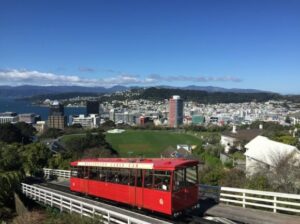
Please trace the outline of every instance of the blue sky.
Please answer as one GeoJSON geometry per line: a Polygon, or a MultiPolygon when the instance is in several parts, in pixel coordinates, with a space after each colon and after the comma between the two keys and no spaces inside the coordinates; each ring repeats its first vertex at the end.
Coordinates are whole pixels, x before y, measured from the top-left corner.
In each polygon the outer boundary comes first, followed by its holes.
{"type": "Polygon", "coordinates": [[[153,0],[86,1],[50,0],[23,1],[0,0],[0,85],[17,85],[26,84],[49,85],[60,85],[111,86],[116,84],[149,86],[162,85],[182,86],[193,85],[206,86],[210,85],[228,88],[252,88],[285,93],[300,93],[300,0],[243,0],[199,0],[195,1],[153,0]]]}

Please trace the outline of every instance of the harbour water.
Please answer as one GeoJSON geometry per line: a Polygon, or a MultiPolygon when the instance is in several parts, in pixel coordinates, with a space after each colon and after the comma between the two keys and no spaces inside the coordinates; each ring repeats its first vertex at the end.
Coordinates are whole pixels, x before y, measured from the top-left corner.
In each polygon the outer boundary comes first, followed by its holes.
{"type": "MultiPolygon", "coordinates": [[[[16,100],[12,98],[1,98],[0,96],[0,113],[5,112],[15,112],[19,114],[24,113],[33,113],[37,114],[41,116],[42,120],[47,120],[48,116],[49,108],[47,107],[42,107],[37,105],[33,105],[28,101],[24,101],[16,100]]],[[[71,115],[85,114],[87,108],[83,107],[65,107],[65,114],[68,118],[70,114],[71,115]]]]}

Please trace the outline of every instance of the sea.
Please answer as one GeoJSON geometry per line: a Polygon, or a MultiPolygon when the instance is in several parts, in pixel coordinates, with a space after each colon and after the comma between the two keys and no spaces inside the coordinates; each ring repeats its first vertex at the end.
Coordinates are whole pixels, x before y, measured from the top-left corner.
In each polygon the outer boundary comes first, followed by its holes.
{"type": "MultiPolygon", "coordinates": [[[[26,113],[34,113],[40,115],[42,120],[47,120],[48,118],[49,111],[49,107],[34,105],[29,101],[17,100],[13,98],[6,98],[0,97],[0,113],[5,112],[15,112],[19,114],[26,113]]],[[[66,115],[68,119],[70,115],[74,115],[85,114],[86,112],[86,108],[84,107],[65,107],[65,115],[66,115]]]]}

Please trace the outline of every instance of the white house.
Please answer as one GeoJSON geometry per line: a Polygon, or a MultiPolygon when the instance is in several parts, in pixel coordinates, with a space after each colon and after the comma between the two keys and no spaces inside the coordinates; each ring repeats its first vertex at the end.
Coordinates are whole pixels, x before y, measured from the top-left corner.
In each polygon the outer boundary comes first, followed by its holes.
{"type": "Polygon", "coordinates": [[[264,168],[271,170],[275,167],[277,162],[281,159],[286,157],[290,155],[300,159],[300,151],[294,146],[274,141],[267,138],[259,135],[247,144],[245,145],[246,151],[244,155],[246,156],[246,172],[249,176],[259,171],[264,168]]]}
{"type": "Polygon", "coordinates": [[[263,133],[263,130],[261,126],[259,129],[251,129],[237,130],[235,125],[233,127],[232,131],[223,132],[221,135],[221,137],[220,144],[224,146],[225,150],[225,153],[229,153],[230,152],[230,148],[235,146],[236,148],[240,150],[243,149],[243,145],[240,145],[244,142],[248,142],[255,138],[257,136],[263,133]]]}

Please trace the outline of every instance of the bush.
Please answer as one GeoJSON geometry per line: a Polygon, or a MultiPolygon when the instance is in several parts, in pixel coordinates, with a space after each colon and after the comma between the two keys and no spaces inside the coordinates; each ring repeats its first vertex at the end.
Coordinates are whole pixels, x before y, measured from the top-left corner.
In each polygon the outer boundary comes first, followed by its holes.
{"type": "Polygon", "coordinates": [[[257,174],[248,178],[245,185],[245,188],[257,190],[267,191],[272,190],[271,184],[270,183],[268,179],[265,175],[261,174],[257,174]]]}
{"type": "Polygon", "coordinates": [[[213,185],[215,186],[220,185],[220,181],[222,177],[224,174],[224,169],[221,167],[213,167],[205,165],[203,169],[199,171],[199,179],[201,184],[213,185]]]}
{"type": "Polygon", "coordinates": [[[240,170],[236,169],[232,169],[225,172],[224,171],[224,176],[221,178],[220,183],[221,186],[231,187],[242,188],[244,187],[246,181],[246,177],[244,172],[240,170]]]}

